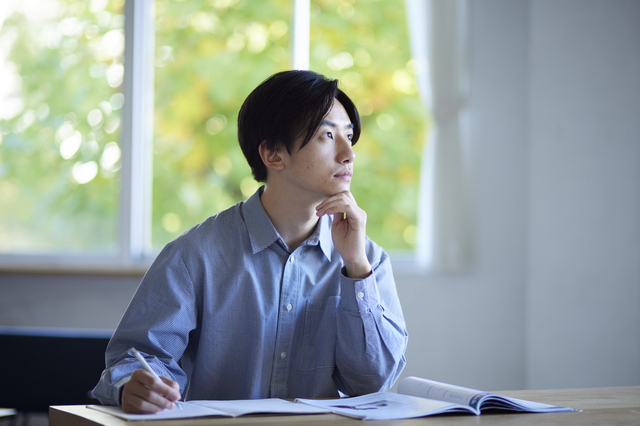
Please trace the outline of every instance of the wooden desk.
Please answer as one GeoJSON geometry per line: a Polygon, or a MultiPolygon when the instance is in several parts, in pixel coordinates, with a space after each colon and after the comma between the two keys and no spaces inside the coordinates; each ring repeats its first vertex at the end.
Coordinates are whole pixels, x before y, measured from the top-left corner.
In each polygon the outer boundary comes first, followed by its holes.
{"type": "Polygon", "coordinates": [[[580,412],[531,414],[484,414],[480,416],[459,414],[425,417],[417,419],[380,421],[361,421],[331,414],[300,416],[248,416],[236,418],[209,418],[128,422],[82,406],[51,406],[49,413],[49,426],[179,426],[229,425],[233,426],[273,424],[303,424],[307,426],[317,426],[335,425],[344,426],[369,425],[400,426],[423,425],[544,425],[552,424],[561,425],[575,424],[600,426],[608,424],[625,425],[640,425],[640,386],[629,387],[525,391],[513,391],[495,392],[506,396],[584,410],[580,412]]]}

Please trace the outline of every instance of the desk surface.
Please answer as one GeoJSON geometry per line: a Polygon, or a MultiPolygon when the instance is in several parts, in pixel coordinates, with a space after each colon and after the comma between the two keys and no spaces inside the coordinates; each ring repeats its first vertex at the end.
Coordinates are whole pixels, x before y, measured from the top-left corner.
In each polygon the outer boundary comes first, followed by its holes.
{"type": "Polygon", "coordinates": [[[49,426],[178,426],[229,425],[233,426],[273,424],[336,425],[342,426],[369,425],[400,426],[423,425],[531,425],[564,424],[595,425],[611,424],[622,425],[640,425],[640,386],[624,387],[548,390],[506,391],[496,393],[511,397],[579,409],[584,411],[576,412],[534,414],[519,413],[513,414],[484,414],[480,416],[461,414],[435,416],[404,420],[374,421],[361,421],[331,414],[296,416],[248,416],[236,418],[206,418],[173,420],[128,422],[106,414],[80,406],[51,406],[49,413],[49,426]]]}

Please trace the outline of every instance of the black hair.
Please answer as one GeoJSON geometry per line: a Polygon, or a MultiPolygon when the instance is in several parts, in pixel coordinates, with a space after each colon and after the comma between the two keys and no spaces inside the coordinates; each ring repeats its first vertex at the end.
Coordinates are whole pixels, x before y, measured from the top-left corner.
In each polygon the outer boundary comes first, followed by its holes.
{"type": "Polygon", "coordinates": [[[360,137],[361,126],[359,114],[353,102],[338,86],[338,80],[328,78],[320,74],[310,71],[295,70],[277,73],[268,78],[252,91],[243,103],[238,116],[238,137],[241,148],[251,168],[254,178],[259,182],[266,182],[267,172],[258,150],[261,143],[265,141],[269,149],[276,150],[285,147],[290,155],[297,140],[302,139],[301,148],[309,142],[332,107],[334,99],[339,101],[345,109],[353,125],[352,144],[356,143],[360,137]]]}

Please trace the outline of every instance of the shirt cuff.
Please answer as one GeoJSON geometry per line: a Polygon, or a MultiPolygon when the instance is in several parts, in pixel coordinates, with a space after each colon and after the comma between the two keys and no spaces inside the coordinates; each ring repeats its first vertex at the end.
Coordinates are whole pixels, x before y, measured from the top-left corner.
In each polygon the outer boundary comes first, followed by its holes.
{"type": "Polygon", "coordinates": [[[122,395],[122,389],[125,384],[131,379],[131,375],[128,375],[121,378],[121,379],[114,383],[113,387],[115,390],[115,401],[117,401],[117,405],[121,407],[122,405],[121,397],[122,395]]]}
{"type": "Polygon", "coordinates": [[[344,273],[344,267],[341,276],[341,304],[343,309],[355,315],[361,315],[370,311],[375,307],[379,305],[380,300],[374,272],[362,279],[355,279],[347,277],[344,273]]]}

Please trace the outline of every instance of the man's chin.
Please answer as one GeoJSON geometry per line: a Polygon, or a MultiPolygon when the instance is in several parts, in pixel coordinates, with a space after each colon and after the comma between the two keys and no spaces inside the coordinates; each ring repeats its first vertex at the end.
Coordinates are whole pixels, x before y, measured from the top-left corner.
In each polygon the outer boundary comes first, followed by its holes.
{"type": "Polygon", "coordinates": [[[336,190],[330,194],[327,194],[327,197],[333,196],[339,194],[347,192],[350,192],[350,188],[351,187],[347,186],[343,188],[341,188],[336,190]]]}
{"type": "Polygon", "coordinates": [[[330,187],[326,187],[325,189],[318,192],[319,196],[324,198],[325,199],[341,193],[348,192],[350,192],[350,184],[343,184],[345,183],[338,185],[331,185],[330,187]]]}
{"type": "Polygon", "coordinates": [[[335,184],[334,194],[341,193],[346,191],[350,191],[350,181],[341,181],[343,182],[338,182],[336,186],[335,184]]]}

